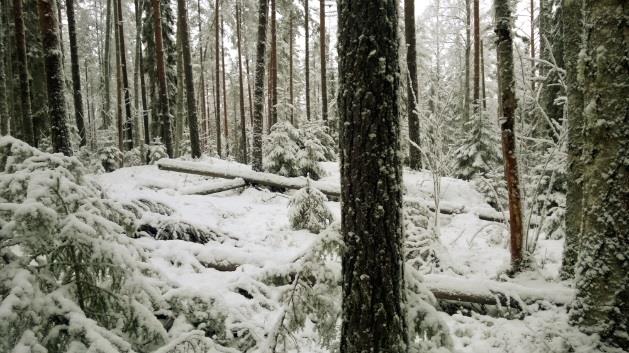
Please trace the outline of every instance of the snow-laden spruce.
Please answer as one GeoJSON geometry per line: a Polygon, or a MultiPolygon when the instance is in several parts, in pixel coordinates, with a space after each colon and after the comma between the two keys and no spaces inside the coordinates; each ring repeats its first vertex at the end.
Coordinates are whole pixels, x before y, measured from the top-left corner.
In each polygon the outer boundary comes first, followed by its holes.
{"type": "Polygon", "coordinates": [[[326,205],[327,198],[322,192],[310,185],[310,179],[308,179],[307,186],[297,191],[292,197],[289,203],[289,218],[291,226],[294,230],[306,229],[314,233],[318,233],[332,223],[333,219],[332,214],[326,205]]]}

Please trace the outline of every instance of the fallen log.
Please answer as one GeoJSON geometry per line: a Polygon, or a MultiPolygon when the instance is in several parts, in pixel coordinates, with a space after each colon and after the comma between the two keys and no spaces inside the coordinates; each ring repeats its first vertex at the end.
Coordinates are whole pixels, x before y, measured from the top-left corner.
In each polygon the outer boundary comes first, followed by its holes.
{"type": "Polygon", "coordinates": [[[239,188],[247,186],[247,183],[241,178],[232,179],[223,181],[215,181],[192,186],[180,189],[180,193],[186,195],[207,195],[221,192],[239,188]]]}
{"type": "MultiPolygon", "coordinates": [[[[226,179],[242,179],[246,184],[259,185],[282,189],[301,189],[307,185],[307,179],[303,177],[286,177],[270,173],[257,172],[241,168],[229,168],[208,164],[168,159],[162,159],[157,162],[158,168],[162,170],[226,179]]],[[[335,199],[339,199],[341,193],[339,184],[334,185],[329,182],[311,181],[311,185],[319,190],[327,196],[335,199]]],[[[494,211],[476,211],[475,213],[480,219],[493,222],[506,223],[501,214],[494,211]]],[[[442,205],[439,210],[440,213],[449,215],[465,213],[469,211],[462,205],[442,205]]],[[[436,207],[417,198],[404,197],[405,201],[420,202],[434,212],[436,207]]],[[[203,186],[200,186],[198,192],[192,192],[194,188],[186,189],[183,193],[188,194],[208,194],[212,192],[203,192],[203,186]]],[[[240,185],[238,181],[231,185],[240,185]]]]}

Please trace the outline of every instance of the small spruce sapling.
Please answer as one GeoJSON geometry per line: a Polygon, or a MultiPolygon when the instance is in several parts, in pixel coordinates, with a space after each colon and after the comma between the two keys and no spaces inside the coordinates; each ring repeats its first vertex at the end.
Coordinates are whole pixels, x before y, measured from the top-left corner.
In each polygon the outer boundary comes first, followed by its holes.
{"type": "Polygon", "coordinates": [[[301,175],[297,164],[297,154],[299,151],[299,131],[292,126],[289,122],[284,121],[280,121],[273,126],[265,144],[264,163],[264,170],[273,173],[289,177],[293,177],[301,175]]]}
{"type": "Polygon", "coordinates": [[[289,215],[291,227],[296,230],[305,229],[317,234],[328,226],[333,221],[333,217],[330,211],[326,205],[327,197],[321,192],[310,185],[310,181],[308,178],[307,186],[297,191],[291,199],[289,203],[290,208],[289,215]]]}

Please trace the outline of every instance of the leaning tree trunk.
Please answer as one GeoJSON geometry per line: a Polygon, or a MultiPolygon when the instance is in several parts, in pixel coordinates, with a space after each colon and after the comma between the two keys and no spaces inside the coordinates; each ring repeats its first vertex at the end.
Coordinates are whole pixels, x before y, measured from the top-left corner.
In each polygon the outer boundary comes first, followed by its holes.
{"type": "Polygon", "coordinates": [[[239,81],[239,93],[240,115],[240,127],[241,131],[240,142],[241,153],[240,160],[242,163],[247,164],[247,150],[246,127],[245,107],[242,66],[241,41],[242,38],[241,33],[241,10],[239,0],[236,3],[236,18],[237,40],[238,69],[239,81]]]}
{"type": "Polygon", "coordinates": [[[326,40],[325,17],[325,0],[320,0],[320,54],[321,76],[321,98],[322,120],[326,123],[328,119],[327,86],[326,51],[326,40]]]}
{"type": "Polygon", "coordinates": [[[399,74],[397,19],[397,1],[389,0],[366,2],[340,0],[338,4],[339,22],[339,91],[338,102],[340,121],[342,230],[345,248],[342,258],[343,291],[340,351],[345,353],[364,352],[406,352],[408,339],[405,310],[404,279],[402,243],[403,239],[402,208],[402,176],[398,98],[399,74]]]}
{"type": "Polygon", "coordinates": [[[256,50],[255,83],[254,94],[254,108],[253,131],[252,137],[253,141],[252,148],[252,165],[254,171],[262,171],[262,136],[263,130],[264,88],[265,66],[266,33],[268,5],[268,0],[259,0],[258,23],[258,28],[256,50]]]}
{"type": "Polygon", "coordinates": [[[16,49],[16,69],[19,75],[20,87],[20,99],[22,115],[22,124],[21,138],[29,144],[35,146],[35,139],[33,127],[33,121],[30,97],[30,89],[28,75],[27,55],[22,0],[13,0],[14,11],[15,27],[14,26],[16,49]]]}
{"type": "Polygon", "coordinates": [[[75,119],[80,138],[80,146],[86,146],[86,133],[84,121],[84,114],[80,75],[80,68],[78,54],[74,4],[74,0],[66,0],[66,9],[68,25],[68,33],[70,45],[70,51],[71,69],[73,89],[73,95],[75,115],[75,119]]]}
{"type": "Polygon", "coordinates": [[[131,106],[132,104],[130,94],[128,75],[127,69],[126,52],[122,10],[121,0],[116,0],[117,6],[117,11],[118,39],[119,43],[118,43],[120,59],[120,66],[122,77],[123,91],[125,111],[124,135],[125,141],[125,149],[130,151],[133,147],[133,118],[131,106]]]}
{"type": "Polygon", "coordinates": [[[161,12],[160,5],[160,0],[152,0],[153,9],[155,50],[156,68],[159,94],[158,101],[159,119],[161,127],[161,133],[162,141],[166,148],[168,156],[174,156],[173,139],[171,120],[169,109],[168,94],[166,79],[164,56],[164,49],[162,37],[161,12]]]}
{"type": "MultiPolygon", "coordinates": [[[[407,86],[407,110],[408,118],[409,140],[420,147],[419,128],[418,99],[417,62],[415,23],[415,15],[414,0],[404,0],[405,35],[407,48],[406,64],[408,69],[407,86]]],[[[409,151],[409,163],[411,168],[417,170],[421,168],[421,152],[415,146],[410,146],[409,151]]]]}
{"type": "Polygon", "coordinates": [[[178,0],[178,12],[180,25],[179,29],[181,32],[181,42],[183,53],[184,76],[186,89],[187,116],[191,147],[191,154],[192,158],[197,158],[201,156],[201,151],[200,147],[196,105],[192,67],[189,32],[188,18],[186,4],[185,0],[178,0]]]}
{"type": "Polygon", "coordinates": [[[304,0],[304,18],[305,40],[305,95],[306,113],[306,117],[309,122],[311,120],[310,107],[310,68],[309,45],[309,0],[304,0]]]}
{"type": "Polygon", "coordinates": [[[566,105],[568,121],[567,162],[567,168],[568,176],[566,186],[566,206],[565,223],[566,229],[561,277],[565,279],[573,277],[579,249],[579,236],[581,232],[581,223],[583,215],[583,187],[582,183],[583,165],[582,155],[583,151],[583,93],[581,84],[577,81],[578,73],[578,58],[581,48],[581,39],[582,33],[573,28],[581,28],[583,24],[582,11],[583,0],[576,0],[568,1],[564,0],[562,5],[563,17],[563,23],[564,61],[566,73],[567,99],[566,105]]]}
{"type": "Polygon", "coordinates": [[[628,255],[629,243],[629,169],[629,106],[626,101],[629,90],[629,73],[627,62],[629,5],[624,0],[585,0],[583,4],[585,29],[584,42],[580,52],[578,65],[582,71],[584,112],[583,117],[583,130],[585,138],[583,145],[584,167],[582,176],[583,184],[583,196],[582,227],[579,237],[579,253],[575,271],[577,295],[571,314],[572,322],[576,324],[585,332],[591,334],[595,333],[617,347],[629,347],[627,332],[629,325],[629,263],[628,255]]]}
{"type": "Polygon", "coordinates": [[[509,204],[511,268],[513,272],[518,272],[523,264],[523,254],[524,238],[522,218],[522,208],[516,152],[515,133],[515,119],[514,115],[517,105],[515,94],[515,83],[513,57],[512,32],[512,14],[509,0],[495,0],[495,7],[497,46],[498,69],[500,73],[500,98],[502,110],[502,115],[500,119],[505,176],[507,184],[509,204]]]}
{"type": "Polygon", "coordinates": [[[53,4],[52,0],[38,0],[38,10],[45,67],[48,98],[48,103],[51,126],[52,144],[54,152],[60,152],[67,156],[73,155],[70,143],[69,132],[66,123],[66,109],[64,93],[64,83],[61,64],[62,60],[59,39],[59,28],[57,24],[57,16],[53,8],[53,4]]]}

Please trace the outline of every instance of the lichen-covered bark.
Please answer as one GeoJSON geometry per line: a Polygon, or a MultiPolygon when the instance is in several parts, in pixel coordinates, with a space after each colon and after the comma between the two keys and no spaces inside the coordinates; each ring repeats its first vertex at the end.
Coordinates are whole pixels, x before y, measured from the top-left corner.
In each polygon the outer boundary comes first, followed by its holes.
{"type": "Polygon", "coordinates": [[[515,112],[517,105],[515,94],[515,85],[512,36],[512,12],[509,0],[495,0],[495,13],[497,54],[500,85],[500,98],[502,109],[502,114],[500,121],[505,177],[507,183],[509,207],[510,250],[512,271],[517,272],[522,267],[524,238],[522,216],[522,206],[515,143],[515,112]]]}
{"type": "Polygon", "coordinates": [[[15,26],[16,61],[15,66],[19,76],[19,92],[22,116],[21,123],[21,138],[31,145],[35,145],[35,139],[34,135],[32,111],[30,97],[30,89],[28,77],[25,33],[24,24],[24,18],[22,0],[13,0],[13,6],[15,26]]]}
{"type": "Polygon", "coordinates": [[[583,80],[583,129],[585,142],[583,146],[583,196],[582,227],[579,237],[579,251],[575,274],[577,295],[570,318],[586,333],[597,333],[603,338],[620,347],[628,347],[629,311],[629,203],[629,122],[629,63],[628,58],[629,38],[626,33],[629,26],[629,4],[622,0],[584,0],[584,46],[579,56],[578,68],[579,78],[583,80]]]}
{"type": "Polygon", "coordinates": [[[252,166],[255,171],[262,171],[262,143],[264,91],[265,63],[266,35],[268,4],[268,0],[259,0],[258,22],[256,52],[254,99],[253,133],[252,136],[253,141],[252,148],[252,166]]]}
{"type": "Polygon", "coordinates": [[[582,136],[583,122],[583,101],[582,88],[577,79],[577,62],[580,49],[583,24],[581,13],[583,0],[564,0],[562,5],[563,21],[564,64],[566,69],[568,134],[567,149],[567,183],[565,225],[566,229],[563,261],[561,271],[561,277],[565,279],[573,277],[577,257],[580,228],[582,217],[582,175],[583,163],[581,159],[583,140],[582,136]]]}
{"type": "Polygon", "coordinates": [[[338,103],[340,119],[342,230],[345,246],[342,258],[343,290],[343,310],[340,349],[341,353],[368,352],[406,352],[408,340],[404,306],[404,286],[402,240],[402,185],[398,91],[400,77],[397,26],[398,21],[397,1],[389,0],[370,2],[340,0],[338,4],[339,20],[338,44],[339,60],[339,90],[338,103]]]}
{"type": "Polygon", "coordinates": [[[188,18],[186,4],[185,0],[178,0],[178,12],[180,25],[179,29],[181,32],[181,44],[183,53],[184,77],[186,89],[187,117],[190,137],[191,149],[191,154],[193,158],[197,158],[201,156],[201,152],[199,138],[198,123],[193,76],[192,69],[192,64],[190,44],[188,18]]]}
{"type": "Polygon", "coordinates": [[[44,54],[45,67],[48,96],[48,102],[51,125],[51,138],[54,152],[60,152],[67,156],[72,156],[72,151],[69,138],[69,132],[66,123],[67,116],[66,109],[66,104],[64,94],[64,81],[62,71],[62,57],[60,46],[58,33],[59,27],[57,23],[57,16],[54,10],[53,0],[38,0],[38,11],[42,43],[44,54]]]}
{"type": "MultiPolygon", "coordinates": [[[[418,98],[417,64],[415,16],[414,0],[404,0],[404,10],[405,36],[407,49],[406,62],[408,70],[407,85],[407,111],[408,117],[409,139],[416,144],[420,146],[419,133],[419,129],[418,98]]],[[[411,168],[417,170],[421,168],[421,152],[416,148],[410,145],[409,152],[409,164],[411,168]]]]}
{"type": "Polygon", "coordinates": [[[80,138],[80,146],[85,146],[87,141],[84,120],[84,115],[82,94],[80,76],[80,66],[78,56],[75,16],[74,4],[74,0],[66,0],[66,9],[68,24],[68,33],[70,45],[70,54],[72,79],[73,95],[75,115],[75,119],[80,138]]]}

